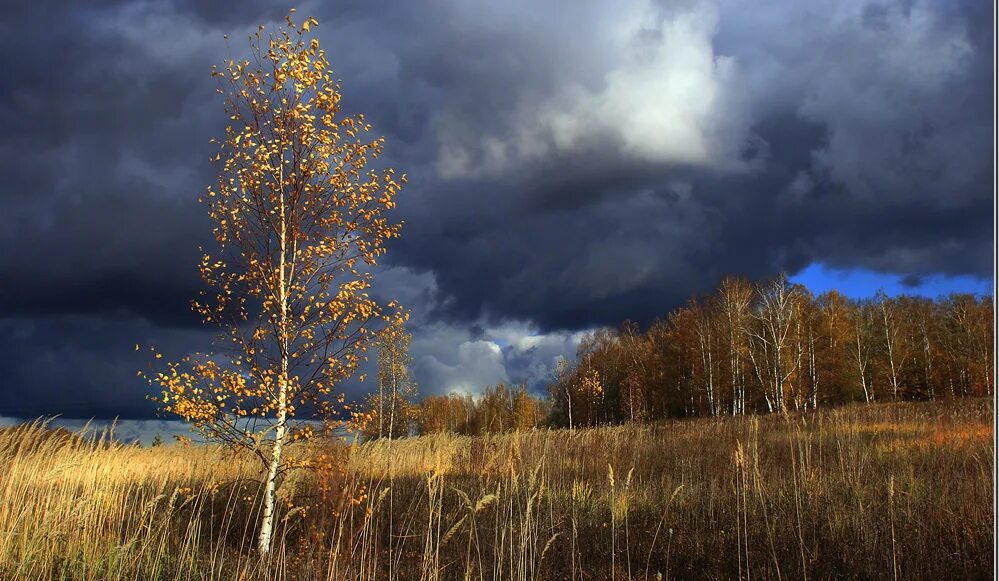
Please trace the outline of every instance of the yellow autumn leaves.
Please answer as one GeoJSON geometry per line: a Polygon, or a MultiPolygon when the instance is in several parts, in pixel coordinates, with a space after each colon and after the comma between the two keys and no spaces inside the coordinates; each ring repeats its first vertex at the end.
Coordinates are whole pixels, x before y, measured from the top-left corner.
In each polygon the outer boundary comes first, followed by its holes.
{"type": "MultiPolygon", "coordinates": [[[[388,241],[399,236],[401,226],[386,215],[406,179],[390,168],[371,168],[385,146],[384,138],[368,136],[372,128],[362,115],[342,115],[340,88],[318,39],[305,37],[319,22],[310,16],[297,26],[289,13],[285,27],[267,35],[262,27],[250,40],[250,58],[229,60],[212,70],[230,122],[212,157],[219,163],[219,178],[202,198],[213,221],[217,251],[203,252],[198,268],[208,290],[192,304],[205,322],[219,327],[224,341],[222,354],[196,354],[170,365],[151,379],[159,388],[161,409],[190,421],[207,436],[237,447],[257,448],[262,440],[239,417],[283,421],[306,409],[311,417],[333,416],[344,400],[336,394],[338,384],[354,375],[377,328],[396,315],[397,304],[382,305],[368,294],[375,282],[372,272],[388,241]]],[[[292,441],[311,437],[314,431],[287,426],[292,441]]]]}

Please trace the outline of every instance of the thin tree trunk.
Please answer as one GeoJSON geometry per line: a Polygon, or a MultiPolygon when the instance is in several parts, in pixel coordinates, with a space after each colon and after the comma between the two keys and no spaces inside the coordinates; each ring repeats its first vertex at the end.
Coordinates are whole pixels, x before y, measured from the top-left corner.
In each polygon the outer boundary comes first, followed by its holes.
{"type": "MultiPolygon", "coordinates": [[[[391,360],[390,368],[391,372],[391,390],[390,413],[389,427],[388,436],[391,441],[394,435],[394,426],[396,407],[398,395],[398,377],[399,371],[396,367],[396,350],[400,347],[396,344],[393,344],[390,356],[391,360]]],[[[398,340],[394,338],[392,340],[398,340]]]]}
{"type": "Polygon", "coordinates": [[[887,308],[883,301],[881,307],[885,333],[886,347],[889,365],[890,377],[893,393],[893,399],[897,400],[899,390],[898,377],[899,369],[896,365],[895,350],[895,342],[891,338],[890,319],[887,308]]]}
{"type": "Polygon", "coordinates": [[[574,430],[573,429],[572,405],[571,398],[571,390],[568,382],[566,382],[565,390],[567,401],[568,422],[570,431],[574,430]]]}
{"type": "Polygon", "coordinates": [[[929,398],[931,401],[935,400],[935,390],[932,381],[932,356],[927,332],[924,326],[923,333],[924,361],[924,379],[928,392],[929,398]]]}
{"type": "Polygon", "coordinates": [[[858,369],[861,386],[863,390],[865,401],[865,403],[870,403],[871,399],[866,379],[866,361],[864,360],[861,341],[861,333],[858,329],[856,338],[857,350],[856,354],[857,356],[858,369]]]}
{"type": "Polygon", "coordinates": [[[700,347],[701,351],[702,367],[706,375],[706,393],[708,401],[708,413],[711,417],[716,416],[714,399],[713,378],[713,369],[712,356],[710,344],[710,337],[706,338],[703,331],[699,329],[700,347]]]}
{"type": "Polygon", "coordinates": [[[281,463],[282,452],[287,430],[288,397],[288,297],[285,276],[287,244],[287,228],[283,187],[283,160],[281,160],[279,179],[280,197],[280,240],[279,263],[279,291],[280,319],[278,340],[280,344],[280,367],[277,419],[274,443],[265,483],[263,512],[258,541],[258,550],[261,555],[267,555],[271,548],[275,515],[277,479],[281,463]]]}
{"type": "MultiPolygon", "coordinates": [[[[379,390],[378,403],[378,421],[379,425],[378,430],[378,437],[380,438],[384,437],[384,406],[385,398],[384,379],[379,372],[378,385],[379,390]]],[[[378,347],[384,349],[384,344],[378,347]]]]}
{"type": "MultiPolygon", "coordinates": [[[[287,415],[286,400],[282,396],[274,445],[265,484],[263,513],[258,542],[258,550],[263,555],[267,555],[271,548],[275,512],[277,479],[285,436],[287,415]]],[[[282,395],[286,392],[286,388],[281,388],[282,395]]]]}
{"type": "Polygon", "coordinates": [[[815,338],[813,330],[810,323],[809,328],[809,366],[811,386],[810,403],[812,410],[817,410],[818,390],[818,374],[816,358],[815,338]]]}
{"type": "Polygon", "coordinates": [[[735,338],[735,325],[729,316],[730,344],[730,358],[732,394],[732,414],[734,415],[743,413],[743,407],[740,401],[739,370],[740,365],[738,351],[735,338]]]}

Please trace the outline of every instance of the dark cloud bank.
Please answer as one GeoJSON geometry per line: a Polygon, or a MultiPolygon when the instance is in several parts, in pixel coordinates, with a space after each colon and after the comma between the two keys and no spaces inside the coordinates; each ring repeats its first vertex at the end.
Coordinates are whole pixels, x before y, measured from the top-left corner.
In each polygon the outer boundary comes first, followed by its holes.
{"type": "MultiPolygon", "coordinates": [[[[861,267],[918,280],[932,274],[990,276],[992,196],[991,5],[985,1],[787,2],[782,6],[683,0],[658,3],[576,3],[572,12],[557,3],[518,2],[342,3],[299,6],[320,19],[319,35],[344,81],[347,107],[364,111],[389,141],[390,161],[412,177],[399,209],[408,226],[389,256],[382,289],[413,307],[417,372],[427,392],[478,388],[486,382],[542,378],[554,357],[573,352],[580,329],[632,319],[649,320],[731,272],[759,278],[819,261],[837,268],[861,267]]],[[[155,343],[172,356],[207,347],[210,338],[187,308],[196,290],[197,245],[208,242],[209,224],[195,198],[212,179],[207,140],[222,130],[223,118],[208,71],[258,23],[279,20],[284,8],[247,2],[232,10],[210,2],[16,3],[4,11],[0,39],[0,176],[0,415],[65,414],[70,417],[149,417],[153,411],[133,373],[147,363],[133,343],[155,343]]]]}

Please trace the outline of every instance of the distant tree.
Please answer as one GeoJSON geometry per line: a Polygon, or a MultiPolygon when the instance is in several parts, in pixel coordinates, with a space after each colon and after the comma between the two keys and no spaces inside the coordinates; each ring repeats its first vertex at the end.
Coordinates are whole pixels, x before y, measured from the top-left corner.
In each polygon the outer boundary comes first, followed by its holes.
{"type": "MultiPolygon", "coordinates": [[[[852,353],[853,339],[850,313],[853,307],[850,301],[837,291],[833,290],[820,295],[817,299],[818,317],[818,334],[820,341],[816,347],[817,371],[825,385],[825,401],[840,403],[856,399],[852,353]]],[[[818,403],[823,403],[821,398],[818,403]]]]}
{"type": "Polygon", "coordinates": [[[343,400],[334,391],[343,380],[353,375],[378,325],[392,317],[393,302],[384,307],[367,295],[373,283],[372,269],[389,239],[399,236],[400,227],[386,217],[405,178],[397,181],[391,169],[375,170],[368,165],[383,152],[384,139],[367,137],[370,127],[361,116],[342,116],[340,87],[331,74],[327,57],[316,39],[306,40],[307,33],[318,21],[309,17],[297,26],[288,15],[287,26],[265,36],[262,27],[250,38],[250,59],[228,61],[222,70],[214,70],[230,121],[215,159],[222,164],[218,184],[208,190],[206,199],[220,251],[216,257],[205,253],[200,265],[201,276],[214,295],[193,305],[207,323],[221,326],[228,353],[192,355],[153,378],[162,389],[161,407],[193,423],[204,435],[234,448],[249,450],[259,458],[264,474],[263,503],[257,546],[262,555],[271,549],[279,479],[297,464],[283,454],[286,444],[313,435],[313,424],[299,420],[335,417],[343,400]]]}
{"type": "Polygon", "coordinates": [[[651,324],[646,332],[649,343],[650,354],[647,391],[649,419],[664,418],[679,415],[686,399],[682,395],[682,384],[680,376],[684,367],[679,361],[680,356],[677,342],[674,340],[677,329],[672,325],[671,316],[666,319],[658,319],[651,324]]]}
{"type": "Polygon", "coordinates": [[[583,372],[579,382],[577,399],[581,404],[582,411],[581,416],[585,425],[594,425],[600,422],[600,413],[605,397],[605,389],[600,374],[597,369],[589,368],[583,372]]]}
{"type": "Polygon", "coordinates": [[[586,335],[580,343],[575,366],[559,359],[548,388],[554,425],[583,426],[606,422],[645,421],[669,417],[744,413],[751,409],[783,413],[814,410],[823,405],[860,401],[870,402],[891,398],[937,398],[948,392],[951,396],[990,395],[994,392],[993,297],[958,294],[935,300],[906,296],[890,297],[880,292],[872,299],[852,300],[833,290],[817,296],[783,276],[755,286],[744,280],[726,277],[712,295],[691,300],[651,323],[644,334],[635,323],[625,321],[619,329],[601,328],[586,335]]]}
{"type": "Polygon", "coordinates": [[[820,339],[822,311],[807,288],[797,284],[795,288],[796,294],[794,319],[795,365],[797,379],[795,393],[795,408],[802,410],[815,410],[818,406],[820,379],[818,360],[818,353],[821,347],[820,339]]]}
{"type": "Polygon", "coordinates": [[[513,427],[516,430],[525,430],[534,428],[541,424],[548,413],[544,400],[531,396],[526,382],[522,382],[512,393],[513,427]]]}
{"type": "Polygon", "coordinates": [[[621,350],[625,355],[623,365],[625,369],[619,400],[621,409],[620,414],[623,419],[634,422],[646,420],[648,414],[647,403],[647,394],[649,386],[652,382],[652,372],[654,363],[653,344],[649,337],[641,332],[637,324],[630,322],[626,322],[622,325],[619,340],[621,350]]]}
{"type": "Polygon", "coordinates": [[[417,394],[417,386],[411,372],[412,360],[409,350],[411,335],[406,332],[404,318],[394,320],[379,332],[376,342],[378,351],[377,362],[377,391],[368,395],[364,409],[354,416],[359,429],[370,438],[392,438],[401,433],[408,433],[417,414],[414,402],[417,394]]]}
{"type": "Polygon", "coordinates": [[[949,382],[951,386],[958,385],[950,389],[954,395],[967,395],[975,393],[977,385],[979,394],[991,395],[993,391],[994,357],[993,344],[993,318],[994,306],[992,297],[977,297],[967,294],[953,294],[945,300],[943,311],[947,333],[948,349],[951,357],[952,377],[949,382]]]}
{"type": "Polygon", "coordinates": [[[421,403],[419,412],[418,427],[419,433],[424,434],[440,433],[447,431],[455,431],[457,427],[454,423],[450,422],[450,413],[449,398],[445,396],[430,396],[425,398],[421,403]]]}
{"type": "Polygon", "coordinates": [[[917,382],[921,385],[923,396],[930,400],[936,399],[937,392],[936,388],[937,378],[935,377],[934,364],[939,349],[938,340],[940,333],[938,322],[941,318],[937,312],[938,306],[933,300],[924,298],[906,297],[903,304],[906,315],[910,322],[910,329],[912,333],[911,342],[914,348],[914,363],[918,370],[917,382]]]}
{"type": "Polygon", "coordinates": [[[788,411],[788,395],[789,381],[797,370],[791,343],[794,320],[796,309],[795,302],[798,298],[796,288],[789,283],[785,275],[781,275],[770,282],[757,288],[758,304],[753,313],[754,323],[750,328],[750,336],[753,346],[750,353],[755,371],[760,383],[764,388],[764,396],[769,412],[778,411],[784,413],[788,411]]]}
{"type": "Polygon", "coordinates": [[[874,298],[878,309],[880,328],[882,335],[882,349],[885,372],[893,399],[898,399],[903,390],[902,381],[903,373],[911,355],[911,349],[906,335],[905,320],[898,300],[888,297],[883,291],[879,291],[874,298]]]}
{"type": "Polygon", "coordinates": [[[501,433],[514,428],[514,415],[512,390],[502,383],[492,386],[487,386],[481,398],[477,403],[480,429],[487,433],[501,433]]]}
{"type": "Polygon", "coordinates": [[[716,391],[716,369],[718,361],[716,355],[716,343],[718,335],[718,319],[708,304],[691,299],[688,308],[693,314],[693,330],[697,339],[697,348],[699,356],[701,383],[703,383],[703,391],[707,404],[707,412],[709,416],[718,416],[718,403],[716,391]]]}
{"type": "Polygon", "coordinates": [[[728,340],[728,360],[730,376],[730,391],[732,398],[732,415],[745,413],[746,391],[746,380],[743,362],[746,357],[746,338],[749,310],[753,296],[753,290],[749,283],[742,279],[726,277],[719,288],[716,301],[722,316],[728,340]]]}
{"type": "Polygon", "coordinates": [[[671,363],[671,382],[673,386],[669,408],[685,416],[697,415],[699,411],[696,399],[700,380],[697,371],[699,356],[699,346],[695,331],[696,325],[696,313],[687,306],[676,309],[667,315],[666,332],[662,340],[666,347],[665,359],[671,363]]]}
{"type": "Polygon", "coordinates": [[[548,385],[548,397],[551,407],[552,419],[555,425],[566,425],[571,431],[573,428],[573,403],[572,399],[573,389],[573,371],[569,362],[565,357],[558,356],[553,367],[551,381],[548,385]]]}
{"type": "Polygon", "coordinates": [[[455,394],[425,397],[419,405],[416,425],[420,434],[448,432],[470,435],[489,433],[500,433],[514,430],[535,428],[541,425],[549,415],[550,411],[544,400],[529,393],[526,383],[522,383],[515,388],[510,388],[504,384],[486,387],[481,397],[474,399],[470,394],[455,394]]]}
{"type": "Polygon", "coordinates": [[[870,403],[875,397],[875,391],[871,369],[877,349],[877,329],[875,311],[876,306],[868,301],[864,301],[853,304],[848,314],[851,332],[851,343],[850,352],[855,366],[857,381],[861,389],[865,403],[870,403]]]}

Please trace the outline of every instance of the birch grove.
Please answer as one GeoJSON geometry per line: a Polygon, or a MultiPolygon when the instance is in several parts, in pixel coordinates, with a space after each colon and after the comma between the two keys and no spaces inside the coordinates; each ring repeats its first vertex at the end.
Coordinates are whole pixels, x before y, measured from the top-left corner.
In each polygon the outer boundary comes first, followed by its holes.
{"type": "Polygon", "coordinates": [[[852,401],[930,400],[966,396],[987,396],[993,393],[994,355],[992,351],[994,306],[992,297],[958,294],[936,299],[878,294],[871,298],[850,299],[833,290],[816,296],[783,276],[758,284],[734,277],[724,278],[713,294],[695,298],[648,325],[644,332],[633,323],[625,323],[619,330],[601,329],[581,342],[574,368],[563,365],[550,389],[554,425],[580,425],[581,409],[586,408],[584,423],[608,423],[652,420],[660,418],[768,412],[779,413],[804,412],[852,401]],[[601,400],[593,400],[594,370],[599,372],[601,400]]]}

